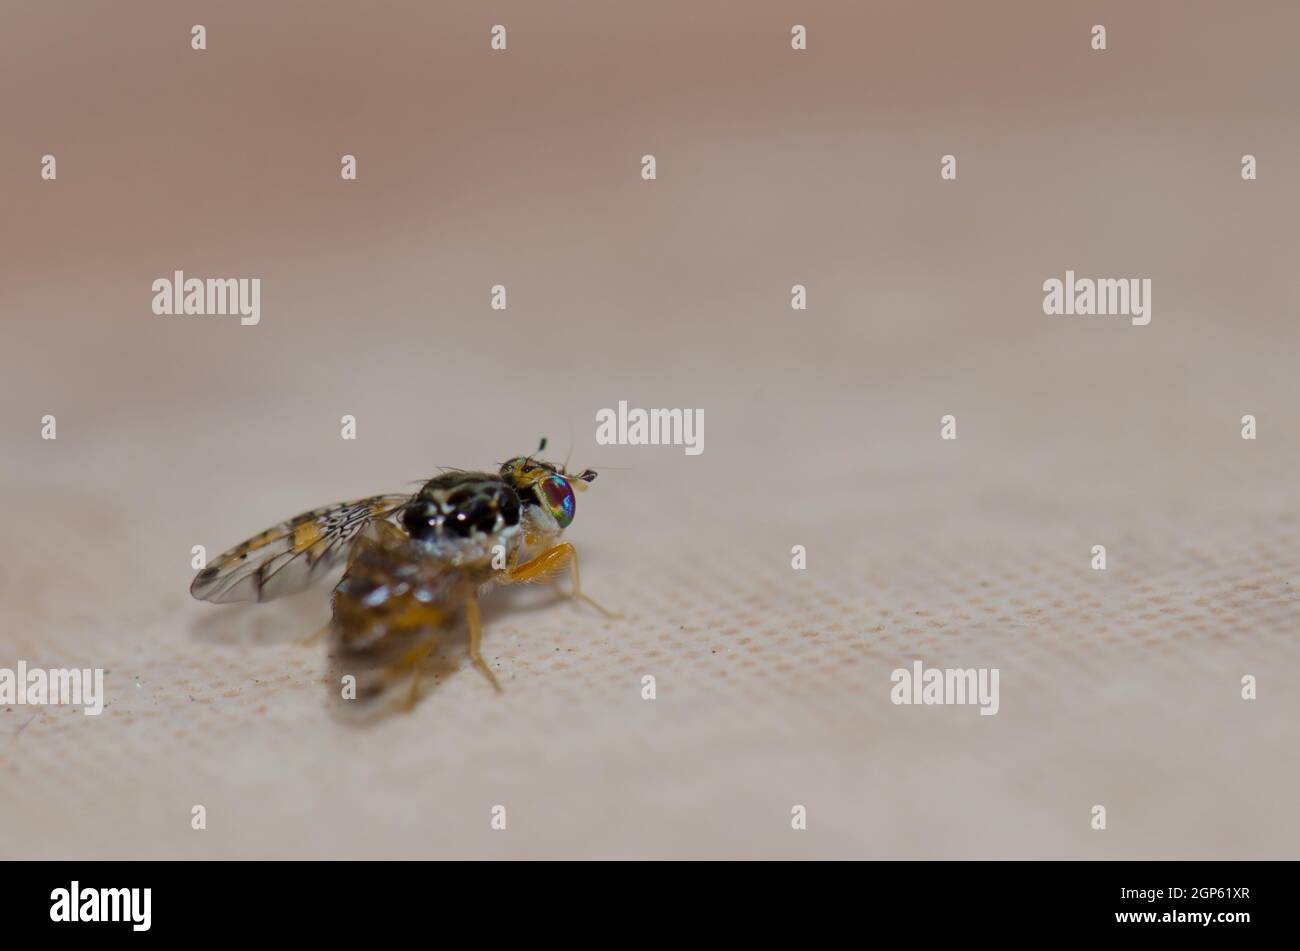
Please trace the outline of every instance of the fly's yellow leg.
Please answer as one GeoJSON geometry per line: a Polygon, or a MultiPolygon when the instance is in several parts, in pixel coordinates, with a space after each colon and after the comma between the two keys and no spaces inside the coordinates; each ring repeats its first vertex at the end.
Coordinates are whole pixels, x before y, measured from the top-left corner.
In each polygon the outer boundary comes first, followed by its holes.
{"type": "Polygon", "coordinates": [[[420,693],[420,674],[418,668],[412,671],[410,686],[406,699],[402,705],[401,709],[408,712],[414,708],[419,699],[420,693]]]}
{"type": "Polygon", "coordinates": [[[607,617],[616,618],[621,616],[608,610],[581,591],[580,576],[576,551],[571,543],[562,542],[544,551],[528,561],[508,570],[507,575],[511,583],[546,580],[569,567],[572,581],[570,596],[583,601],[594,607],[607,617]]]}
{"type": "Polygon", "coordinates": [[[407,651],[399,661],[399,667],[409,667],[411,671],[411,680],[407,696],[402,705],[402,709],[408,712],[413,709],[420,697],[421,670],[423,662],[427,659],[432,650],[432,646],[420,644],[407,651]]]}
{"type": "Polygon", "coordinates": [[[470,640],[469,654],[475,666],[489,679],[497,693],[503,692],[501,687],[496,677],[481,655],[482,623],[476,596],[470,596],[466,606],[466,616],[468,624],[470,640]]]}

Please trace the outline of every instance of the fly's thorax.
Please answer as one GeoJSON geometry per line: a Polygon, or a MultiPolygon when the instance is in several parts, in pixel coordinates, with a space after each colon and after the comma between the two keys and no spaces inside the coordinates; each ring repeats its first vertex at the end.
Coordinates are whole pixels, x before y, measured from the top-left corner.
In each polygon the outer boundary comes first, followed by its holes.
{"type": "Polygon", "coordinates": [[[426,483],[404,508],[400,517],[402,526],[413,541],[430,555],[454,565],[464,565],[492,559],[497,546],[503,546],[508,554],[517,547],[523,514],[520,499],[514,488],[493,474],[452,472],[438,476],[426,483]]]}

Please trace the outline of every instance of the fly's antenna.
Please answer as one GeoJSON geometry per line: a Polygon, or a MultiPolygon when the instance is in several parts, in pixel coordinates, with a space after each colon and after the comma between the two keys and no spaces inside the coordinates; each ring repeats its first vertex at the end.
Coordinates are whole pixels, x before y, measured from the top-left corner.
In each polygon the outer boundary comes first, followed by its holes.
{"type": "Polygon", "coordinates": [[[560,472],[577,488],[582,489],[595,480],[597,473],[591,469],[586,469],[580,474],[572,475],[568,471],[568,465],[572,455],[573,447],[576,441],[573,430],[572,421],[570,421],[570,449],[563,464],[560,468],[560,472]]]}

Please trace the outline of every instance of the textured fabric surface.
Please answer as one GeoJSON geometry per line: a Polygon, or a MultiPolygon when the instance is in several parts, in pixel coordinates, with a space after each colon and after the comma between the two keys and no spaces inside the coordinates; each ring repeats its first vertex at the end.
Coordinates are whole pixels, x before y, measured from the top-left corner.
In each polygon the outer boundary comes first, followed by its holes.
{"type": "Polygon", "coordinates": [[[585,3],[480,10],[434,4],[263,4],[252,10],[89,3],[79,15],[32,7],[2,12],[4,112],[0,302],[7,545],[0,557],[0,665],[105,667],[109,706],[99,718],[61,707],[0,707],[0,857],[1296,857],[1297,852],[1300,389],[1294,225],[1299,211],[1294,4],[1021,4],[821,5],[807,11],[768,1],[637,9],[585,3]],[[188,598],[193,544],[214,553],[311,506],[398,489],[445,466],[483,468],[533,448],[539,435],[599,474],[570,527],[587,592],[624,615],[615,621],[543,590],[498,594],[485,605],[485,654],[506,690],[498,697],[463,655],[412,713],[361,729],[331,717],[325,646],[297,644],[328,619],[328,587],[268,606],[214,607],[188,598]],[[174,271],[262,278],[262,322],[153,316],[149,284],[174,271]],[[1065,273],[1153,279],[1152,322],[1044,317],[1041,283],[1065,273]],[[620,402],[704,410],[704,451],[595,444],[595,412],[620,402]],[[913,663],[1000,669],[1000,710],[891,704],[891,671],[913,663]],[[809,50],[789,49],[791,23],[809,26],[809,50]],[[494,22],[509,26],[508,51],[487,48],[494,22]],[[1109,49],[1089,50],[1091,24],[1108,24],[1109,49]],[[194,22],[208,23],[209,50],[189,50],[194,22]],[[341,154],[358,156],[358,181],[339,180],[341,154]],[[58,181],[39,180],[43,153],[58,155],[58,181]],[[958,156],[958,180],[939,180],[942,154],[958,156]],[[1258,155],[1260,179],[1241,180],[1242,154],[1258,155]],[[808,310],[790,310],[792,284],[808,286],[808,310]],[[507,311],[487,306],[495,283],[509,288],[507,311]],[[640,180],[644,153],[657,155],[658,180],[640,180]],[[42,415],[57,415],[58,439],[40,439],[42,415]],[[358,439],[340,439],[342,415],[357,417],[358,439]],[[1241,699],[1242,676],[1258,677],[1258,700],[1241,699]],[[940,440],[943,415],[956,416],[958,439],[940,440]],[[1258,439],[1240,438],[1242,415],[1257,417],[1258,439]],[[807,830],[791,829],[792,806],[807,807],[807,830]]]}

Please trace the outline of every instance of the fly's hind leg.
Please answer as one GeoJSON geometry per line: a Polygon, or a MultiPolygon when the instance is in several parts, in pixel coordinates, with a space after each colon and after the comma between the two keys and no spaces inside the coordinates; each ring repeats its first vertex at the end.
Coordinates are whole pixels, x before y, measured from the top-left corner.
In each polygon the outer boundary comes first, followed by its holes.
{"type": "Polygon", "coordinates": [[[470,639],[469,651],[470,657],[475,666],[486,676],[498,693],[503,692],[501,687],[495,675],[481,655],[482,625],[478,602],[477,595],[470,595],[466,605],[466,615],[470,639]]]}
{"type": "Polygon", "coordinates": [[[420,674],[418,668],[412,671],[409,690],[406,697],[401,706],[401,709],[408,712],[414,708],[418,701],[420,696],[420,674]]]}
{"type": "Polygon", "coordinates": [[[598,610],[607,617],[617,619],[620,615],[607,609],[581,591],[580,576],[576,551],[571,543],[562,542],[544,551],[528,561],[509,569],[506,573],[510,583],[542,581],[548,580],[568,567],[571,575],[572,588],[569,593],[571,597],[585,602],[598,610]]]}
{"type": "Polygon", "coordinates": [[[410,685],[405,699],[401,704],[401,709],[408,712],[413,709],[420,698],[421,694],[420,690],[422,669],[433,649],[433,643],[420,643],[405,652],[399,661],[398,668],[410,668],[410,685]]]}
{"type": "Polygon", "coordinates": [[[316,644],[323,640],[330,632],[333,626],[332,619],[324,624],[314,633],[297,641],[300,646],[308,647],[316,644]]]}

